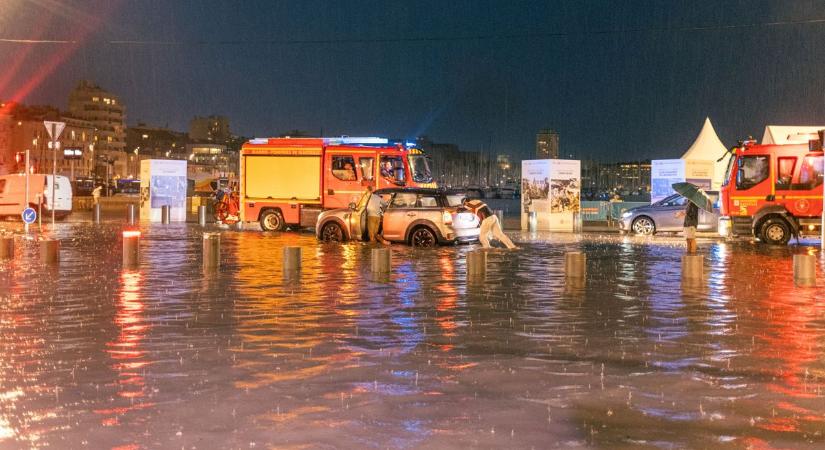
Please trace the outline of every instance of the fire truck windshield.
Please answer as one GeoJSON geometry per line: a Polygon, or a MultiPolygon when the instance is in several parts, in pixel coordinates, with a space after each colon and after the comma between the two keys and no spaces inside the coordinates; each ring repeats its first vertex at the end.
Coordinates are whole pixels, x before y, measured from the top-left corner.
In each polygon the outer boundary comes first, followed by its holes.
{"type": "Polygon", "coordinates": [[[725,177],[723,181],[722,186],[727,186],[731,178],[733,168],[735,167],[736,153],[729,153],[727,165],[725,172],[725,177]]]}
{"type": "Polygon", "coordinates": [[[418,183],[431,183],[433,180],[427,156],[422,154],[410,154],[408,157],[413,180],[418,183]]]}

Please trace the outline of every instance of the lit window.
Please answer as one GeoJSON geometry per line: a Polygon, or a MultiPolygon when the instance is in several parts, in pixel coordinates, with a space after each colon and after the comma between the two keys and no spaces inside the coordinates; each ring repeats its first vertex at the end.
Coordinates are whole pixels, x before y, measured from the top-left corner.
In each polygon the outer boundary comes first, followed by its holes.
{"type": "Polygon", "coordinates": [[[144,139],[148,139],[148,135],[147,134],[143,134],[142,137],[144,139]]]}
{"type": "Polygon", "coordinates": [[[107,136],[107,141],[109,142],[113,142],[113,140],[112,136],[107,136]]]}
{"type": "Polygon", "coordinates": [[[94,102],[99,102],[100,100],[100,98],[98,97],[93,97],[92,100],[94,102]]]}

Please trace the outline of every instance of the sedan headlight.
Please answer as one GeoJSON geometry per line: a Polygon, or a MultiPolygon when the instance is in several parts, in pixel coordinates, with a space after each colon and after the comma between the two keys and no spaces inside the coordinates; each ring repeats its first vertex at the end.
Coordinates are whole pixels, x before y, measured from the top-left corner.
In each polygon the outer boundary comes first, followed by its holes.
{"type": "Polygon", "coordinates": [[[633,215],[633,212],[629,211],[622,213],[621,217],[623,218],[627,218],[633,215]]]}

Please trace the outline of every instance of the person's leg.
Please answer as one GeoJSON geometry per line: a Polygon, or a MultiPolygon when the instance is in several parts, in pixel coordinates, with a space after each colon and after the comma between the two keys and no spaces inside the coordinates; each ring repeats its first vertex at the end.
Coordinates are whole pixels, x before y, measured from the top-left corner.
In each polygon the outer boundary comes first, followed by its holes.
{"type": "Polygon", "coordinates": [[[684,232],[686,240],[687,248],[687,253],[692,254],[696,253],[697,247],[695,236],[696,228],[694,227],[685,227],[684,232]]]}
{"type": "Polygon", "coordinates": [[[495,220],[492,221],[492,230],[493,236],[505,245],[509,249],[517,248],[516,246],[503,231],[503,230],[497,216],[490,217],[495,220]]]}
{"type": "Polygon", "coordinates": [[[481,222],[480,229],[479,240],[483,248],[490,248],[489,236],[491,232],[492,219],[496,216],[492,216],[485,219],[481,222]]]}
{"type": "Polygon", "coordinates": [[[368,222],[367,224],[368,228],[369,242],[377,242],[376,234],[377,235],[380,217],[372,216],[368,216],[368,222]]]}

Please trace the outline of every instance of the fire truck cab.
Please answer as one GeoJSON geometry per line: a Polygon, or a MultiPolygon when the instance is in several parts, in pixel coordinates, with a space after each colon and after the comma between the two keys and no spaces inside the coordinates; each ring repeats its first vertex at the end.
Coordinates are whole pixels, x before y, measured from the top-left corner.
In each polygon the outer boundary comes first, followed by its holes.
{"type": "Polygon", "coordinates": [[[766,244],[784,245],[794,236],[814,235],[820,233],[821,218],[823,203],[823,151],[820,131],[820,139],[811,141],[806,145],[756,145],[752,140],[732,149],[733,154],[729,162],[726,179],[721,189],[721,215],[719,223],[719,233],[724,236],[753,236],[766,244]]]}
{"type": "Polygon", "coordinates": [[[288,227],[314,227],[318,216],[324,209],[345,208],[360,198],[368,185],[378,189],[392,187],[436,187],[431,174],[427,156],[420,150],[402,143],[394,144],[383,138],[287,138],[252,139],[242,146],[240,154],[240,201],[241,221],[258,221],[263,231],[281,231],[288,227]]]}

